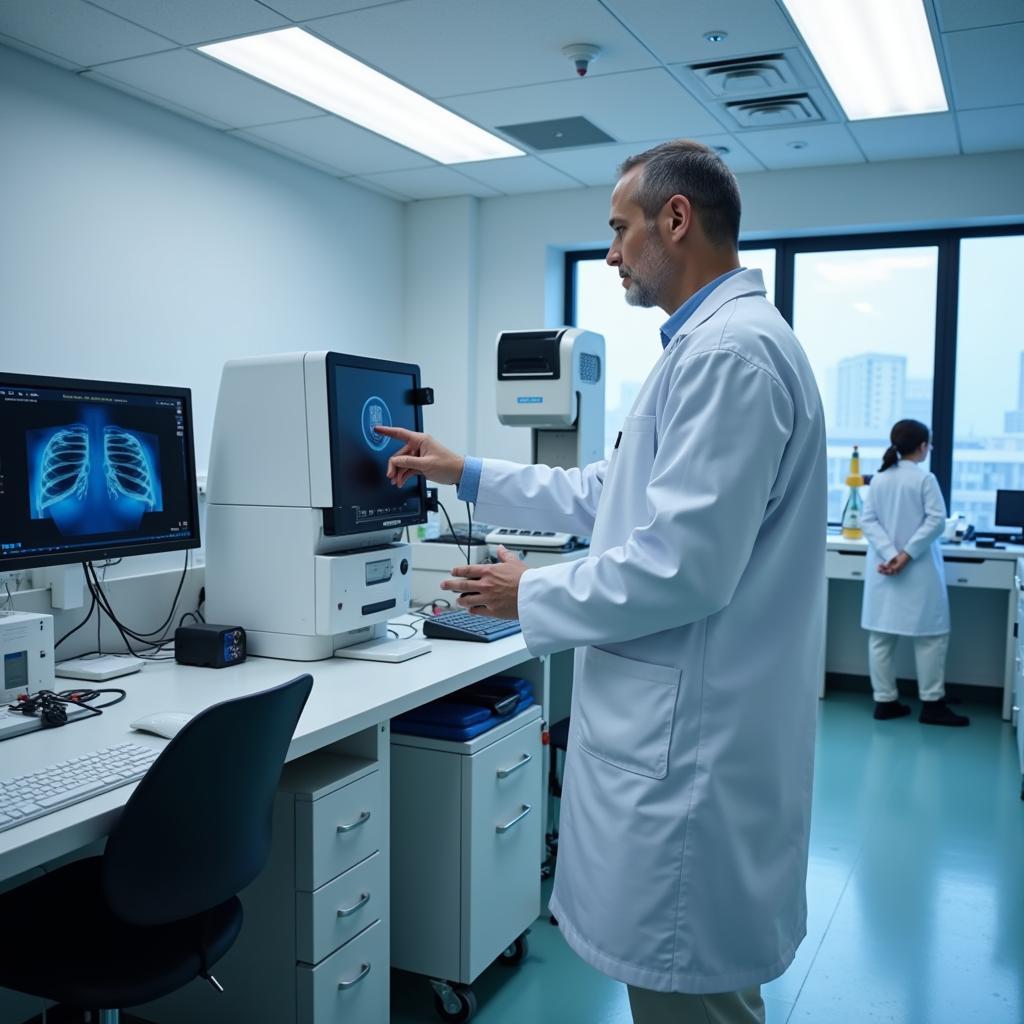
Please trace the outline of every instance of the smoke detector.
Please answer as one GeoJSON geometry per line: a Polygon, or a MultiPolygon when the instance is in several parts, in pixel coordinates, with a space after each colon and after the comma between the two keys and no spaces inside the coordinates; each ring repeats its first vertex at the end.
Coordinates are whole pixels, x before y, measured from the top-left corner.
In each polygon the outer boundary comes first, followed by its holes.
{"type": "Polygon", "coordinates": [[[582,77],[586,76],[590,64],[600,56],[602,48],[594,44],[584,43],[567,44],[562,47],[562,52],[573,64],[578,76],[582,77]]]}

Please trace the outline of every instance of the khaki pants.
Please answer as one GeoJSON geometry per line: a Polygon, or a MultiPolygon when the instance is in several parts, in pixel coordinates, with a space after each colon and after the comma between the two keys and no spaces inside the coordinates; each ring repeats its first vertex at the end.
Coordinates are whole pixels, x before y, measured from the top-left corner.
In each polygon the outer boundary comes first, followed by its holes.
{"type": "MultiPolygon", "coordinates": [[[[949,633],[936,635],[912,637],[917,674],[919,695],[922,701],[934,701],[944,697],[944,673],[949,633]]],[[[899,636],[893,634],[871,631],[869,635],[869,668],[875,702],[888,702],[897,700],[897,692],[894,659],[899,636]]]]}
{"type": "Polygon", "coordinates": [[[634,1024],[765,1024],[765,1011],[759,986],[734,992],[701,995],[658,992],[627,986],[634,1024]]]}

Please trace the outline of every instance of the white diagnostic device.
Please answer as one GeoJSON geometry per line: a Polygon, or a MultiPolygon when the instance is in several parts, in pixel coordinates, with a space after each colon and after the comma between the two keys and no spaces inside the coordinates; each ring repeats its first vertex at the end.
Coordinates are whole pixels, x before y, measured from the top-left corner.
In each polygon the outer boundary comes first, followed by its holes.
{"type": "Polygon", "coordinates": [[[54,688],[54,640],[53,619],[52,615],[21,612],[0,613],[0,703],[12,703],[19,694],[54,688]]]}

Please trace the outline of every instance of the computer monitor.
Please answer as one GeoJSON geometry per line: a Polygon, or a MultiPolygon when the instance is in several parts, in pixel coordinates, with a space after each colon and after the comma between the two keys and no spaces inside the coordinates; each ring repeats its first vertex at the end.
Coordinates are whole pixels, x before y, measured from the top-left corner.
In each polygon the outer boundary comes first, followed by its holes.
{"type": "Polygon", "coordinates": [[[324,527],[326,535],[339,536],[412,525],[426,521],[425,480],[418,475],[410,479],[399,489],[386,477],[387,461],[402,444],[373,430],[375,425],[402,427],[412,431],[422,431],[419,367],[415,365],[335,353],[326,354],[327,400],[333,506],[324,512],[324,527]]]}
{"type": "Polygon", "coordinates": [[[1024,529],[1024,490],[996,490],[996,503],[994,524],[998,526],[1015,528],[1018,532],[1017,540],[1024,529]]]}
{"type": "Polygon", "coordinates": [[[0,572],[19,569],[193,548],[200,545],[190,389],[26,375],[0,374],[0,572]]]}

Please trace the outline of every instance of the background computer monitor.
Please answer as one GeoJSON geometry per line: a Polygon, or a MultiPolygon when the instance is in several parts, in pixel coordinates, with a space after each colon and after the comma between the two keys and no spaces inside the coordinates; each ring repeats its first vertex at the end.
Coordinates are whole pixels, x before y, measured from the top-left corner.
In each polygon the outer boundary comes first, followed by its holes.
{"type": "Polygon", "coordinates": [[[420,385],[419,366],[328,352],[326,367],[333,507],[324,514],[324,532],[336,536],[402,527],[426,521],[425,483],[422,477],[413,477],[398,489],[386,477],[388,458],[400,449],[401,443],[374,432],[375,423],[422,431],[422,408],[416,399],[420,385]]]}
{"type": "Polygon", "coordinates": [[[0,374],[0,571],[195,548],[200,544],[190,389],[36,376],[0,374]]]}
{"type": "Polygon", "coordinates": [[[1015,528],[1019,533],[1024,530],[1024,490],[997,490],[994,524],[998,526],[1015,528]]]}

